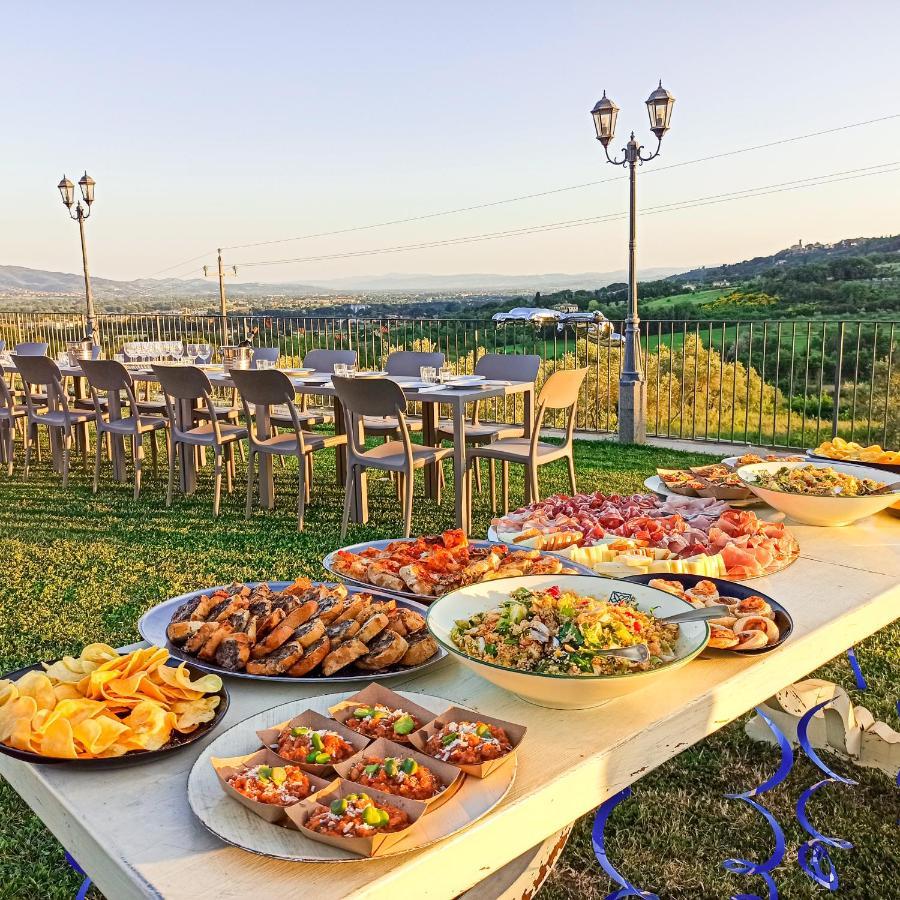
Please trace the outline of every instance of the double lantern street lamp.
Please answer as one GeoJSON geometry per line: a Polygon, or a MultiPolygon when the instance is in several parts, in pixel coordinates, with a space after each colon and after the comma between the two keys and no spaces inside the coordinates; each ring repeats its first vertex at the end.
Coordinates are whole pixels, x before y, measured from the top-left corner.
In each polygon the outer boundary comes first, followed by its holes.
{"type": "Polygon", "coordinates": [[[623,365],[619,383],[618,425],[620,441],[624,443],[644,443],[646,436],[646,386],[641,366],[640,333],[638,311],[636,253],[636,167],[659,156],[662,138],[669,128],[675,98],[663,87],[661,81],[646,102],[651,129],[658,141],[655,151],[649,155],[642,154],[643,147],[636,139],[633,131],[620,159],[609,157],[608,146],[614,135],[619,107],[604,93],[591,111],[595,126],[597,139],[602,143],[608,163],[628,167],[630,180],[628,294],[623,365]]]}
{"type": "Polygon", "coordinates": [[[93,342],[95,333],[95,314],[89,272],[86,248],[84,222],[90,215],[94,196],[95,181],[85,172],[78,183],[86,208],[82,206],[81,200],[72,208],[75,201],[74,184],[64,175],[58,186],[63,202],[69,211],[70,217],[79,223],[85,286],[87,330],[87,335],[93,342]]]}

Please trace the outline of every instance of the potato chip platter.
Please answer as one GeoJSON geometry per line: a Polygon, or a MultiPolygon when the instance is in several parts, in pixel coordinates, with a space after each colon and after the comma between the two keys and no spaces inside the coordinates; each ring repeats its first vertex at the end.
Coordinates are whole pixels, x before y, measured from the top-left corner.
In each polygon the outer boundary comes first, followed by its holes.
{"type": "Polygon", "coordinates": [[[820,459],[851,463],[856,463],[874,468],[896,473],[900,473],[900,451],[892,451],[883,449],[881,445],[875,444],[865,446],[853,441],[847,441],[837,436],[831,440],[820,443],[818,447],[807,451],[807,455],[813,459],[820,459]]]}
{"type": "Polygon", "coordinates": [[[202,750],[188,778],[188,801],[202,825],[225,842],[257,854],[301,862],[351,862],[409,852],[439,841],[471,824],[494,808],[512,787],[516,772],[516,750],[525,735],[524,727],[506,722],[512,749],[475,776],[457,766],[432,759],[422,748],[429,732],[443,722],[445,713],[471,716],[471,722],[499,722],[476,711],[450,707],[445,699],[423,694],[388,691],[382,684],[373,684],[357,694],[329,694],[296,701],[261,712],[227,730],[202,750]],[[341,728],[339,718],[380,703],[388,707],[415,709],[428,718],[412,735],[424,737],[416,746],[397,745],[383,739],[363,741],[363,748],[325,773],[310,775],[311,794],[275,813],[267,805],[238,797],[223,784],[222,771],[233,772],[246,758],[255,761],[261,752],[273,753],[272,748],[263,746],[259,736],[294,728],[292,721],[329,722],[331,730],[341,728]],[[432,765],[444,788],[433,802],[411,800],[396,793],[388,793],[347,779],[348,773],[364,771],[356,761],[374,753],[377,760],[386,749],[385,763],[394,758],[401,765],[410,761],[432,765]],[[305,826],[316,813],[331,810],[334,818],[342,814],[340,800],[366,793],[378,809],[394,807],[406,813],[408,824],[398,832],[379,834],[377,824],[364,835],[349,834],[344,838],[312,832],[305,826]]]}
{"type": "Polygon", "coordinates": [[[494,520],[488,537],[521,546],[530,546],[558,553],[607,577],[627,577],[631,575],[677,573],[742,580],[778,572],[797,558],[800,547],[783,523],[760,520],[752,511],[733,509],[725,502],[713,498],[661,497],[647,494],[607,495],[599,491],[593,494],[556,495],[494,520]]]}
{"type": "Polygon", "coordinates": [[[529,574],[591,574],[589,570],[576,563],[563,561],[557,556],[527,547],[511,548],[508,544],[492,541],[470,541],[460,528],[439,534],[408,539],[370,541],[346,547],[329,553],[322,562],[324,570],[352,584],[428,604],[445,593],[466,585],[505,577],[516,577],[529,574]]]}
{"type": "Polygon", "coordinates": [[[122,654],[105,644],[87,645],[78,657],[65,657],[52,663],[38,663],[10,673],[0,682],[0,752],[29,763],[67,763],[77,767],[118,767],[152,759],[185,747],[209,734],[224,717],[230,701],[219,676],[206,674],[186,662],[176,665],[164,648],[150,646],[122,654]]]}
{"type": "Polygon", "coordinates": [[[172,598],[150,609],[137,623],[143,639],[166,647],[172,655],[206,671],[237,678],[304,683],[327,683],[337,681],[373,681],[424,669],[443,659],[446,654],[432,640],[425,627],[424,607],[410,600],[365,591],[354,593],[341,584],[314,582],[302,579],[292,582],[256,582],[203,589],[172,598]],[[217,626],[227,626],[224,634],[217,626]]]}

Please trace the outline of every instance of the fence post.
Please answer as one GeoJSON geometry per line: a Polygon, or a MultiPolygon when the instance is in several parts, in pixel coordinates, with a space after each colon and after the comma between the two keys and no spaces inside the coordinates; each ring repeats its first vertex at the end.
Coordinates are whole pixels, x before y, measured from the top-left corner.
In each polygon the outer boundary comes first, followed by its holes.
{"type": "Polygon", "coordinates": [[[836,436],[838,431],[840,408],[840,398],[842,383],[843,349],[845,323],[841,320],[838,324],[837,343],[837,353],[835,366],[834,381],[832,433],[832,439],[836,436]]]}
{"type": "Polygon", "coordinates": [[[17,337],[16,343],[22,343],[24,340],[22,331],[22,327],[21,314],[17,312],[15,315],[15,325],[17,337]]]}

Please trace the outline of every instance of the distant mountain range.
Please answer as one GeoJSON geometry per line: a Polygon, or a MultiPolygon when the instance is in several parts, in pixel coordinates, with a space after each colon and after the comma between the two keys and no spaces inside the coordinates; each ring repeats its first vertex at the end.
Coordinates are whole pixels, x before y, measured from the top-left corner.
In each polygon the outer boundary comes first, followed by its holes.
{"type": "MultiPolygon", "coordinates": [[[[275,284],[229,281],[227,287],[229,296],[243,298],[318,295],[346,292],[375,291],[446,292],[450,291],[547,292],[570,289],[595,289],[624,279],[627,275],[622,270],[604,273],[597,272],[573,274],[560,273],[524,275],[480,274],[439,275],[394,273],[385,275],[357,276],[321,280],[316,283],[283,283],[275,284]]],[[[142,297],[215,297],[218,290],[217,279],[139,279],[132,281],[119,281],[93,276],[91,282],[97,301],[132,299],[142,297]]],[[[39,293],[43,294],[82,295],[84,288],[83,277],[79,274],[54,272],[0,264],[0,294],[39,293]]],[[[682,269],[657,267],[642,270],[640,274],[643,280],[664,278],[682,269]]]]}

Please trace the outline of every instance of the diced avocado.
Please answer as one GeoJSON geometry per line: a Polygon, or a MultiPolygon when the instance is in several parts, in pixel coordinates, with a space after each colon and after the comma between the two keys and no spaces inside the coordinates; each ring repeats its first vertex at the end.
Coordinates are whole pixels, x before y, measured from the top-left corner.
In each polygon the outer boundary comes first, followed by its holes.
{"type": "Polygon", "coordinates": [[[320,734],[314,732],[311,737],[311,744],[314,749],[318,751],[324,751],[324,744],[322,738],[320,734]]]}
{"type": "Polygon", "coordinates": [[[382,827],[388,825],[390,820],[390,816],[386,810],[379,810],[380,816],[380,826],[382,827]]]}
{"type": "Polygon", "coordinates": [[[329,764],[331,761],[331,755],[324,752],[319,753],[315,754],[314,763],[321,765],[329,764]]]}
{"type": "Polygon", "coordinates": [[[272,767],[268,766],[261,766],[258,768],[257,775],[260,781],[267,781],[272,780],[273,775],[273,771],[272,767]]]}
{"type": "Polygon", "coordinates": [[[407,714],[404,714],[396,720],[393,726],[393,731],[397,734],[402,736],[410,734],[415,729],[415,723],[411,715],[407,714]]]}
{"type": "Polygon", "coordinates": [[[353,714],[355,718],[362,719],[372,715],[372,710],[368,707],[363,706],[356,709],[353,714]]]}
{"type": "Polygon", "coordinates": [[[271,775],[273,782],[277,785],[283,784],[287,779],[287,773],[285,767],[274,767],[271,771],[271,775]]]}
{"type": "Polygon", "coordinates": [[[312,751],[306,756],[305,761],[308,763],[315,763],[318,755],[317,751],[312,751]]]}
{"type": "Polygon", "coordinates": [[[367,806],[363,812],[362,819],[365,824],[370,826],[377,827],[387,823],[385,819],[383,822],[383,816],[388,815],[374,806],[367,806]]]}
{"type": "Polygon", "coordinates": [[[347,810],[349,805],[348,798],[333,800],[330,806],[331,812],[336,815],[341,815],[347,810]]]}
{"type": "Polygon", "coordinates": [[[375,764],[371,764],[364,767],[364,771],[367,776],[373,776],[377,773],[380,768],[380,764],[376,763],[375,764]]]}
{"type": "Polygon", "coordinates": [[[446,747],[458,739],[459,736],[457,732],[451,732],[441,737],[441,744],[446,747]]]}
{"type": "Polygon", "coordinates": [[[401,770],[405,773],[409,775],[415,774],[418,770],[419,766],[416,760],[408,756],[401,765],[401,770]]]}
{"type": "Polygon", "coordinates": [[[295,738],[304,735],[308,733],[310,729],[304,726],[299,726],[291,729],[290,735],[295,738]]]}
{"type": "Polygon", "coordinates": [[[398,768],[397,759],[389,757],[385,759],[383,765],[385,773],[389,777],[395,777],[398,772],[398,768]]]}
{"type": "Polygon", "coordinates": [[[372,719],[376,721],[386,717],[388,714],[385,710],[377,709],[373,709],[371,713],[372,719]]]}
{"type": "Polygon", "coordinates": [[[476,728],[475,732],[478,737],[482,738],[491,737],[491,730],[489,726],[481,722],[476,728]]]}

